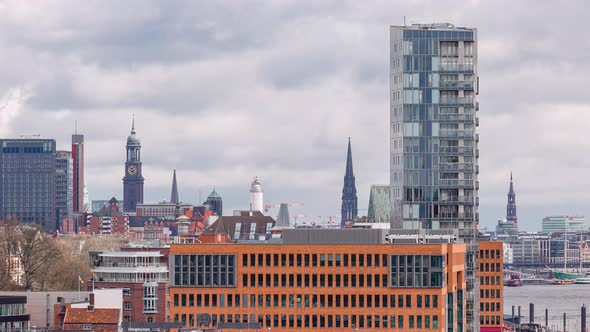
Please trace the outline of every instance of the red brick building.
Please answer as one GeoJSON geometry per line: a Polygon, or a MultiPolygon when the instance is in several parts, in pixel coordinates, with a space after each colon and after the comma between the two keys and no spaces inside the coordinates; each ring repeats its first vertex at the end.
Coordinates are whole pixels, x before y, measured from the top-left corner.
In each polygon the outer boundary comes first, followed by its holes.
{"type": "Polygon", "coordinates": [[[67,304],[62,301],[62,303],[54,305],[54,326],[64,331],[86,331],[109,332],[118,332],[122,322],[122,300],[121,289],[116,290],[99,290],[89,294],[88,302],[71,303],[67,304]]]}
{"type": "Polygon", "coordinates": [[[462,331],[465,326],[465,245],[452,243],[416,244],[404,237],[399,244],[385,242],[385,231],[377,230],[337,230],[308,231],[286,230],[282,233],[286,243],[272,243],[273,240],[242,243],[172,245],[170,249],[170,319],[182,323],[185,328],[222,328],[226,330],[250,329],[280,331],[345,331],[350,330],[411,331],[462,331]]]}
{"type": "Polygon", "coordinates": [[[62,327],[64,331],[76,331],[89,330],[101,332],[117,332],[119,324],[119,309],[105,309],[75,308],[67,308],[67,310],[62,327]]]}
{"type": "Polygon", "coordinates": [[[479,240],[479,269],[476,274],[480,279],[480,324],[482,332],[499,332],[503,331],[503,309],[503,243],[499,241],[489,241],[479,240]]]}

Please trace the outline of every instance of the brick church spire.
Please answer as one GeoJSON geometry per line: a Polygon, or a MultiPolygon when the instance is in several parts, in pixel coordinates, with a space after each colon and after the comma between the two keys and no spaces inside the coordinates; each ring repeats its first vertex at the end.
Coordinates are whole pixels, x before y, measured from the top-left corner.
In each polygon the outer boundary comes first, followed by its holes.
{"type": "Polygon", "coordinates": [[[517,216],[516,195],[514,189],[512,171],[511,173],[510,180],[510,184],[509,191],[507,197],[508,197],[507,204],[507,211],[506,218],[507,222],[514,224],[517,224],[517,216]]]}

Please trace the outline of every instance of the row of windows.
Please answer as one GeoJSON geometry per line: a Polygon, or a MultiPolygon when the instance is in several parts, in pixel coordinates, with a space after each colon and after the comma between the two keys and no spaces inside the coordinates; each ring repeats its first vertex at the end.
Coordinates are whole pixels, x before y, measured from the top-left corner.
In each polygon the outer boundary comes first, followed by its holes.
{"type": "Polygon", "coordinates": [[[220,322],[226,322],[230,323],[237,322],[256,322],[267,328],[275,327],[290,328],[377,328],[403,329],[405,328],[414,329],[438,329],[439,325],[439,320],[438,315],[396,315],[308,315],[280,315],[276,314],[272,315],[251,315],[249,320],[247,314],[211,315],[204,314],[200,315],[188,314],[174,314],[174,322],[181,322],[186,327],[216,326],[220,322]]]}
{"type": "Polygon", "coordinates": [[[502,284],[500,278],[500,276],[487,276],[483,277],[484,276],[480,277],[480,285],[500,285],[502,284]]]}
{"type": "Polygon", "coordinates": [[[480,311],[483,312],[499,312],[501,311],[500,306],[500,302],[490,302],[486,303],[480,302],[480,311]],[[485,311],[484,309],[485,307],[485,311]]]}
{"type": "Polygon", "coordinates": [[[485,249],[487,250],[479,250],[479,258],[482,259],[485,257],[487,259],[491,258],[494,259],[502,259],[501,254],[499,249],[495,250],[489,250],[485,249]]]}
{"type": "Polygon", "coordinates": [[[480,298],[501,298],[500,295],[500,289],[486,289],[485,291],[482,289],[480,289],[480,298]]]}
{"type": "Polygon", "coordinates": [[[365,275],[361,274],[358,275],[340,274],[268,274],[244,274],[242,277],[242,286],[245,287],[310,287],[387,287],[387,274],[375,275],[369,274],[365,275]]]}
{"type": "Polygon", "coordinates": [[[390,287],[442,287],[444,283],[443,277],[444,259],[443,255],[392,255],[390,265],[391,282],[390,287]]]}
{"type": "Polygon", "coordinates": [[[489,326],[490,325],[501,325],[501,321],[500,316],[491,316],[483,315],[481,316],[480,317],[480,324],[489,326]]]}
{"type": "Polygon", "coordinates": [[[242,262],[243,266],[260,267],[303,267],[318,267],[349,267],[387,267],[387,254],[242,254],[242,262]]]}
{"type": "Polygon", "coordinates": [[[175,285],[180,286],[228,287],[235,286],[235,255],[173,255],[173,260],[174,266],[171,271],[175,274],[172,279],[175,285]]]}
{"type": "Polygon", "coordinates": [[[502,272],[501,268],[500,263],[480,263],[480,271],[483,272],[502,272]]]}
{"type": "Polygon", "coordinates": [[[174,294],[173,299],[173,307],[238,307],[281,308],[326,308],[434,308],[438,308],[439,304],[439,299],[438,295],[417,295],[413,296],[408,294],[404,295],[363,295],[329,294],[327,295],[307,294],[191,294],[174,294]]]}

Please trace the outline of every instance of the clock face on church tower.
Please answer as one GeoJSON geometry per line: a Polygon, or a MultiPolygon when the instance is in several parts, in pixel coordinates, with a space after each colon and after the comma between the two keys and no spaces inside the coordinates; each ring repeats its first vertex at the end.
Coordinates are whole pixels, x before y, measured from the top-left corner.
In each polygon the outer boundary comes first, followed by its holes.
{"type": "Polygon", "coordinates": [[[134,165],[130,165],[128,168],[128,174],[131,175],[135,175],[137,172],[137,167],[134,165]]]}

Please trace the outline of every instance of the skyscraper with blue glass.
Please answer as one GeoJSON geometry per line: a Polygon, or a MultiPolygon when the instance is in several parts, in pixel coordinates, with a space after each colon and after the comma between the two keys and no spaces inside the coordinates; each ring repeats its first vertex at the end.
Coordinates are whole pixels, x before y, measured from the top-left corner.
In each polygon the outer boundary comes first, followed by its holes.
{"type": "Polygon", "coordinates": [[[48,232],[56,231],[56,143],[54,139],[24,138],[20,139],[0,139],[0,220],[13,220],[24,223],[35,223],[48,232]]]}
{"type": "MultiPolygon", "coordinates": [[[[478,91],[477,62],[477,29],[457,27],[446,24],[415,24],[411,26],[391,26],[390,31],[390,125],[390,197],[392,209],[392,228],[405,229],[457,229],[461,237],[467,245],[467,286],[465,318],[467,326],[459,326],[460,331],[479,331],[479,284],[474,272],[477,266],[478,182],[478,136],[476,132],[478,104],[476,98],[478,91]]],[[[456,302],[462,294],[454,294],[456,302]]],[[[456,320],[460,322],[462,317],[456,316],[456,320]]]]}

